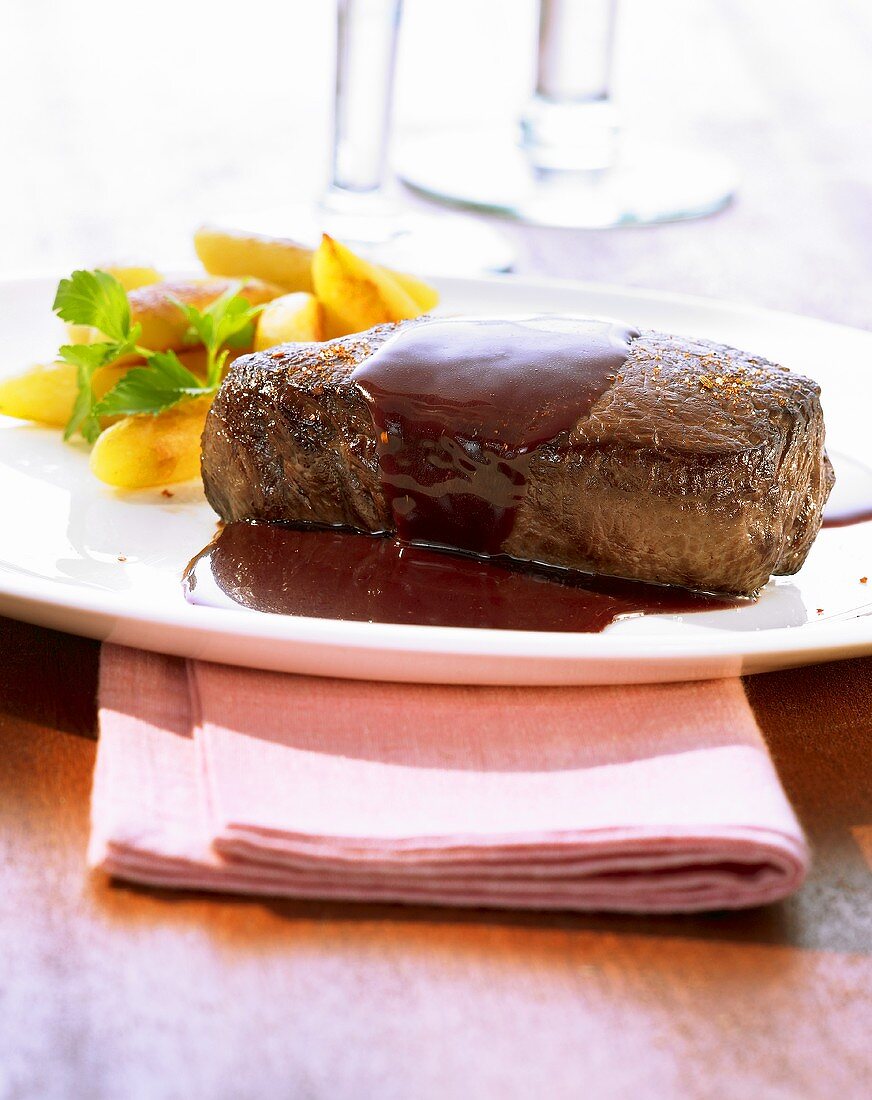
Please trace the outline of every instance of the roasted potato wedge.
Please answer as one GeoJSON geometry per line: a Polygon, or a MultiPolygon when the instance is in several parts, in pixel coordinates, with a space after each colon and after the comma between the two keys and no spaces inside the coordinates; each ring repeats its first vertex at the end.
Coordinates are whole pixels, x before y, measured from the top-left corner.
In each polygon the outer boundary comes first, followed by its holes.
{"type": "Polygon", "coordinates": [[[296,292],[275,299],[267,305],[258,318],[254,346],[254,350],[259,351],[287,342],[298,342],[321,341],[324,337],[323,312],[321,304],[314,295],[304,292],[296,292]]]}
{"type": "Polygon", "coordinates": [[[61,361],[32,366],[16,376],[0,380],[0,414],[58,427],[64,427],[71,416],[77,393],[77,372],[74,365],[61,361]]]}
{"type": "Polygon", "coordinates": [[[100,435],[91,453],[90,463],[93,473],[106,484],[125,489],[145,488],[189,480],[198,476],[200,468],[200,440],[212,398],[204,398],[185,402],[156,416],[134,416],[122,418],[100,435]]]}
{"type": "Polygon", "coordinates": [[[312,268],[316,294],[323,305],[325,318],[325,334],[328,339],[365,330],[375,325],[391,321],[398,321],[419,316],[423,311],[414,299],[389,272],[357,256],[348,248],[325,234],[313,259],[312,268]]]}
{"type": "MultiPolygon", "coordinates": [[[[163,276],[153,268],[141,266],[100,265],[100,269],[111,275],[120,282],[124,289],[128,293],[141,287],[153,284],[162,281],[163,276]]],[[[74,325],[67,325],[69,342],[75,344],[85,344],[94,342],[100,339],[100,334],[94,329],[88,326],[74,325]]]]}
{"type": "MultiPolygon", "coordinates": [[[[174,303],[173,298],[202,310],[238,281],[230,279],[208,279],[204,280],[173,280],[140,288],[128,294],[133,322],[142,324],[141,345],[155,351],[183,349],[187,323],[182,313],[174,303]]],[[[240,284],[239,293],[251,306],[270,301],[281,293],[280,288],[257,279],[247,279],[240,284]]]]}
{"type": "MultiPolygon", "coordinates": [[[[14,377],[0,381],[0,413],[17,418],[57,427],[65,427],[72,414],[77,394],[77,369],[71,364],[61,360],[48,364],[34,366],[14,377]]],[[[94,373],[92,387],[97,400],[106,394],[134,364],[106,366],[94,373]]]]}
{"type": "MultiPolygon", "coordinates": [[[[235,276],[253,276],[284,287],[288,291],[313,291],[312,262],[315,254],[313,250],[289,239],[270,237],[204,226],[195,234],[194,241],[197,253],[206,270],[212,275],[235,276]]],[[[435,308],[439,298],[438,292],[417,277],[388,268],[378,268],[391,275],[417,304],[423,313],[435,308]]]]}
{"type": "MultiPolygon", "coordinates": [[[[186,347],[184,340],[188,325],[183,314],[176,305],[173,298],[202,310],[232,286],[239,284],[239,294],[252,306],[270,301],[282,293],[281,288],[253,278],[242,280],[205,278],[168,280],[140,287],[128,293],[132,322],[142,324],[141,345],[153,351],[180,350],[186,347]]],[[[101,340],[102,336],[96,329],[81,326],[67,326],[71,343],[89,343],[101,340]]],[[[126,357],[125,362],[133,362],[135,357],[126,357]]]]}
{"type": "Polygon", "coordinates": [[[291,240],[220,229],[206,226],[199,229],[194,236],[195,249],[206,271],[213,275],[237,277],[253,276],[282,287],[286,291],[312,291],[313,285],[311,269],[313,250],[291,240]]]}
{"type": "MultiPolygon", "coordinates": [[[[73,365],[62,361],[32,366],[20,374],[0,381],[0,414],[57,427],[65,427],[72,413],[77,393],[77,371],[73,365]]],[[[92,387],[96,398],[100,400],[137,362],[109,365],[94,372],[92,387]]],[[[179,359],[194,373],[205,378],[206,358],[203,348],[179,352],[179,359]]],[[[231,360],[241,353],[233,353],[231,360]]]]}
{"type": "Polygon", "coordinates": [[[389,268],[383,268],[402,288],[414,301],[419,308],[421,313],[427,313],[436,307],[439,301],[439,292],[425,282],[412,275],[389,268]]]}
{"type": "Polygon", "coordinates": [[[100,266],[100,269],[111,275],[119,282],[128,293],[139,288],[161,282],[164,278],[156,269],[146,266],[120,265],[100,266]]]}

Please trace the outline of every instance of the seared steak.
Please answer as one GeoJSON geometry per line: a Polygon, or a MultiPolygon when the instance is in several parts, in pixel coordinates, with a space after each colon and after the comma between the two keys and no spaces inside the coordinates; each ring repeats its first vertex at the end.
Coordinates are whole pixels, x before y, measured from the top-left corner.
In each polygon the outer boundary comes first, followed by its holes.
{"type": "MultiPolygon", "coordinates": [[[[755,594],[772,574],[791,574],[800,568],[819,529],[824,505],[834,479],[824,448],[824,426],[817,384],[773,363],[718,344],[646,331],[631,341],[629,356],[608,388],[573,429],[538,447],[530,458],[525,494],[500,551],[515,558],[633,579],[743,595],[755,594]]],[[[208,500],[225,522],[245,519],[346,526],[368,532],[392,531],[395,524],[381,485],[375,428],[369,405],[352,373],[401,326],[387,325],[325,344],[290,344],[237,359],[213,404],[203,436],[202,474],[208,500]]]]}

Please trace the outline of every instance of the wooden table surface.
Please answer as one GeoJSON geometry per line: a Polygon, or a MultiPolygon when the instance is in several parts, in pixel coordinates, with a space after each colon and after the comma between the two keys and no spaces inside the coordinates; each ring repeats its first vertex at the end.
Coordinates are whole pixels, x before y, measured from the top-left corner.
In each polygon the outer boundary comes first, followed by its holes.
{"type": "MultiPolygon", "coordinates": [[[[0,619],[0,1097],[56,1097],[417,1097],[863,1097],[869,1095],[872,958],[872,659],[752,678],[747,688],[786,788],[815,849],[812,878],[792,900],[753,912],[669,918],[557,916],[207,898],[111,885],[84,872],[89,788],[95,750],[97,644],[0,619]]],[[[732,155],[742,174],[741,196],[730,211],[702,222],[615,234],[514,230],[523,269],[722,296],[868,326],[872,282],[872,13],[864,3],[672,3],[663,7],[632,5],[625,49],[664,102],[675,101],[685,129],[732,155]]],[[[24,232],[38,212],[0,205],[21,265],[43,266],[81,238],[114,249],[125,222],[67,212],[53,239],[24,232]]],[[[69,146],[63,150],[68,184],[92,162],[69,146]]],[[[205,164],[208,153],[197,146],[190,164],[205,164]]],[[[192,180],[209,190],[206,169],[192,180]]]]}

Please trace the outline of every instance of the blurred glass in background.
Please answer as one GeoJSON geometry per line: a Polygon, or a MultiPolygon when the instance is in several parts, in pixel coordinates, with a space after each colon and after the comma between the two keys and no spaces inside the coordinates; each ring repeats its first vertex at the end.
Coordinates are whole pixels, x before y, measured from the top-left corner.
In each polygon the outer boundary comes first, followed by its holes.
{"type": "Polygon", "coordinates": [[[336,40],[334,70],[334,101],[328,183],[318,200],[303,204],[286,201],[270,211],[252,205],[248,210],[222,216],[221,221],[243,230],[292,239],[315,247],[323,232],[352,246],[356,251],[387,264],[425,272],[471,275],[504,271],[512,266],[513,250],[497,230],[471,217],[419,211],[403,200],[391,178],[388,156],[392,126],[395,76],[403,0],[336,0],[336,40]]]}
{"type": "MultiPolygon", "coordinates": [[[[192,227],[226,211],[316,200],[328,182],[336,11],[333,0],[249,0],[244,9],[223,0],[204,6],[157,0],[143,6],[96,0],[85,5],[32,0],[4,5],[4,62],[0,69],[0,269],[53,271],[114,259],[186,263],[192,227]]],[[[872,54],[872,4],[857,0],[620,0],[612,81],[626,130],[686,149],[717,150],[734,163],[741,186],[740,198],[720,215],[691,222],[617,231],[532,229],[501,221],[517,252],[516,270],[529,270],[702,293],[813,312],[824,295],[832,316],[868,324],[869,234],[864,232],[872,209],[872,101],[869,59],[872,54]],[[539,250],[538,241],[558,232],[562,247],[539,250]],[[786,265],[779,242],[792,241],[791,262],[786,265]]],[[[470,127],[513,134],[536,81],[537,3],[533,0],[406,0],[395,84],[393,137],[396,152],[436,130],[470,127]]]]}
{"type": "Polygon", "coordinates": [[[520,115],[517,134],[494,127],[448,131],[407,143],[399,153],[399,177],[427,196],[551,227],[606,228],[688,219],[714,213],[726,206],[734,190],[733,171],[725,158],[696,148],[670,147],[659,138],[627,132],[612,93],[618,0],[539,0],[536,73],[533,91],[520,115]]]}

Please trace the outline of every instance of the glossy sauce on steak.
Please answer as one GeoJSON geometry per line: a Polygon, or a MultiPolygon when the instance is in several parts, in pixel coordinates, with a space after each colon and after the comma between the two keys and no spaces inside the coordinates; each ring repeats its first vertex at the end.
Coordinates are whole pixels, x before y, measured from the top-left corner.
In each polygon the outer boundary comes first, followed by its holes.
{"type": "Polygon", "coordinates": [[[460,318],[407,327],[399,331],[351,373],[368,402],[376,430],[381,484],[397,535],[402,541],[453,548],[487,556],[500,555],[513,529],[516,514],[527,493],[531,458],[536,450],[568,432],[585,417],[610,386],[629,355],[630,341],[640,333],[606,322],[562,323],[557,319],[488,320],[460,318]]]}
{"type": "Polygon", "coordinates": [[[386,326],[325,344],[291,344],[236,360],[217,397],[204,431],[202,468],[207,497],[223,519],[337,526],[372,533],[394,533],[411,516],[405,537],[579,571],[737,595],[753,595],[772,576],[798,570],[818,531],[833,475],[824,451],[824,428],[817,384],[771,362],[707,341],[620,329],[575,318],[524,318],[520,320],[421,320],[386,326]],[[476,369],[489,345],[508,354],[517,385],[494,389],[498,362],[476,369]],[[426,383],[427,363],[437,342],[454,375],[450,385],[426,383]],[[541,400],[524,392],[547,359],[541,400]],[[488,471],[497,476],[484,489],[488,471]]]}

